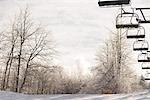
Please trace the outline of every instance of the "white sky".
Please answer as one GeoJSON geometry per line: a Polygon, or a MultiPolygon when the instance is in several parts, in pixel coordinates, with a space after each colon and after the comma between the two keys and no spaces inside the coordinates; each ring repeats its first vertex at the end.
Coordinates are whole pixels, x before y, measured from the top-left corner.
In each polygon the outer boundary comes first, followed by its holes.
{"type": "MultiPolygon", "coordinates": [[[[40,22],[45,25],[47,25],[47,27],[52,33],[57,45],[56,47],[60,53],[55,62],[56,63],[65,67],[71,73],[78,69],[79,65],[80,66],[80,70],[83,70],[83,74],[87,72],[88,67],[93,66],[94,63],[95,65],[95,55],[97,50],[100,46],[102,42],[103,41],[107,38],[107,34],[110,33],[108,29],[115,30],[115,18],[117,15],[119,11],[117,7],[113,8],[101,8],[97,5],[98,0],[0,0],[0,22],[1,24],[8,20],[9,18],[17,12],[19,8],[24,8],[27,4],[30,8],[34,18],[40,22]]],[[[141,7],[147,7],[150,5],[150,1],[148,0],[131,0],[133,5],[136,7],[137,5],[141,7]]]]}

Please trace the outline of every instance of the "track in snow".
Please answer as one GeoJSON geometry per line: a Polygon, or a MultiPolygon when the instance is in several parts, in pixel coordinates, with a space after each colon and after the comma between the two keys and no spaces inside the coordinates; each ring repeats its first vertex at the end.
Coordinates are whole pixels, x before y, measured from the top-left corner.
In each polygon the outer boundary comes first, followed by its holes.
{"type": "Polygon", "coordinates": [[[128,94],[108,94],[104,95],[92,94],[68,94],[60,95],[62,94],[58,95],[30,95],[20,94],[16,93],[8,92],[1,91],[0,94],[0,100],[150,100],[150,91],[148,90],[144,90],[146,91],[134,93],[128,94]]]}

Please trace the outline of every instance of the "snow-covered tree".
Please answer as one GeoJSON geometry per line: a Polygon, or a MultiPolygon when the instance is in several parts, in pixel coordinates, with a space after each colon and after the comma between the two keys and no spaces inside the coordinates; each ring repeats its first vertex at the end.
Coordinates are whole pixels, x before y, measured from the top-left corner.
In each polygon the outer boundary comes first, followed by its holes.
{"type": "Polygon", "coordinates": [[[131,59],[130,54],[131,50],[127,48],[131,48],[129,44],[127,42],[124,32],[120,32],[120,30],[117,31],[119,32],[111,32],[109,39],[104,42],[103,48],[99,49],[99,51],[96,56],[97,56],[97,66],[93,67],[93,70],[92,70],[94,78],[90,81],[89,81],[87,85],[87,89],[84,90],[86,90],[90,93],[124,93],[133,91],[132,85],[134,84],[138,87],[140,85],[138,85],[139,80],[136,78],[135,80],[135,75],[136,75],[131,69],[131,59]],[[88,89],[91,89],[91,91],[88,91],[88,89]],[[136,82],[137,84],[135,84],[136,82]]]}

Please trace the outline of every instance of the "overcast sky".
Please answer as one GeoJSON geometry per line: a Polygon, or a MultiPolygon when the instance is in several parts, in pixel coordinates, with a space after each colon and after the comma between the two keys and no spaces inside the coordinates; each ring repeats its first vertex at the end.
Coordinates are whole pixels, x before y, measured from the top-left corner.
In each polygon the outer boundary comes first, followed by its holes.
{"type": "MultiPolygon", "coordinates": [[[[17,12],[19,8],[23,8],[27,5],[29,6],[34,18],[40,22],[44,25],[46,25],[48,29],[52,32],[54,39],[57,45],[56,46],[58,50],[60,53],[55,62],[55,63],[63,66],[71,72],[77,69],[77,65],[81,67],[79,68],[85,71],[83,72],[87,72],[88,67],[93,66],[95,63],[95,55],[98,49],[101,45],[103,41],[107,38],[107,34],[109,33],[109,30],[115,30],[115,18],[119,11],[118,8],[102,8],[98,7],[98,3],[97,5],[98,0],[0,0],[0,21],[1,25],[7,21],[8,21],[11,16],[12,16],[17,12]]],[[[147,7],[150,5],[150,1],[148,0],[132,0],[132,5],[134,5],[134,7],[147,7]]]]}

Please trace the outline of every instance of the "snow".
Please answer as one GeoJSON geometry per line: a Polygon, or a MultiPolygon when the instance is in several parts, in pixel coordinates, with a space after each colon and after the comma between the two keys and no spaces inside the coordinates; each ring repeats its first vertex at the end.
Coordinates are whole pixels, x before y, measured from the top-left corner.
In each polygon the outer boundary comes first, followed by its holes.
{"type": "Polygon", "coordinates": [[[33,95],[21,94],[17,93],[9,92],[0,91],[0,100],[150,100],[150,90],[146,90],[144,91],[138,92],[127,94],[106,94],[102,95],[96,94],[66,94],[60,95],[62,94],[52,95],[33,95]]]}

